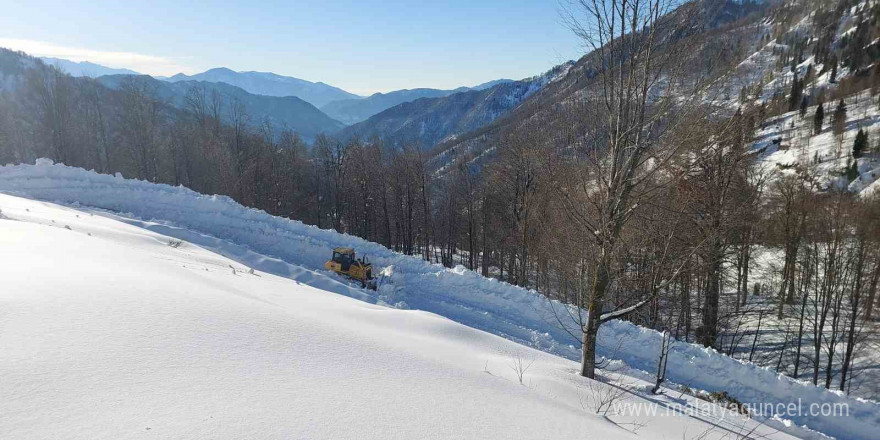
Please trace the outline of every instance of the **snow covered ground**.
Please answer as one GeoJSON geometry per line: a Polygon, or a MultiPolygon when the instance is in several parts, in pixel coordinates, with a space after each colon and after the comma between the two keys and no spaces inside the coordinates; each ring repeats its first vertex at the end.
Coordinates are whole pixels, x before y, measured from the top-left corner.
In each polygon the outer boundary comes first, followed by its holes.
{"type": "Polygon", "coordinates": [[[877,152],[880,135],[880,107],[876,98],[872,97],[868,90],[846,98],[847,114],[845,130],[839,138],[832,132],[832,117],[838,101],[824,103],[825,120],[822,133],[813,134],[813,122],[816,106],[809,107],[803,118],[798,111],[789,112],[767,120],[756,134],[755,150],[762,150],[762,160],[768,172],[784,173],[793,171],[792,166],[797,164],[809,166],[818,179],[823,189],[834,188],[844,188],[867,195],[880,189],[876,182],[880,176],[880,156],[877,152]],[[853,143],[859,129],[863,129],[869,136],[869,151],[858,162],[859,177],[850,182],[844,175],[845,168],[851,164],[853,143]]]}
{"type": "Polygon", "coordinates": [[[597,403],[618,388],[577,377],[575,363],[454,322],[429,312],[393,309],[337,295],[289,279],[250,270],[239,263],[192,244],[121,222],[103,214],[0,194],[0,264],[4,268],[0,296],[0,434],[6,439],[185,438],[356,438],[360,439],[429,438],[531,439],[536,438],[729,438],[744,435],[782,439],[793,437],[738,415],[713,413],[691,397],[640,397],[648,383],[629,378],[609,418],[594,413],[597,403]],[[652,407],[659,415],[629,416],[622,408],[652,407]],[[519,359],[525,365],[521,380],[515,369],[519,359]],[[688,407],[701,414],[687,416],[688,407]]]}
{"type": "MultiPolygon", "coordinates": [[[[85,382],[83,374],[103,384],[100,377],[120,369],[114,398],[119,405],[129,403],[117,394],[132,395],[128,399],[139,399],[137,392],[149,394],[146,407],[160,402],[136,365],[147,365],[148,376],[166,374],[163,369],[184,368],[191,372],[178,377],[178,385],[189,383],[188,376],[202,370],[210,378],[215,355],[230,362],[233,369],[215,373],[234,375],[239,402],[253,403],[245,396],[250,388],[274,383],[259,402],[279,400],[278,409],[259,408],[245,415],[223,403],[225,388],[219,392],[207,383],[197,392],[184,387],[182,394],[200,402],[206,394],[218,393],[217,401],[209,405],[221,405],[224,411],[235,412],[235,423],[250,423],[249,415],[266,414],[255,418],[276,428],[276,421],[302,410],[299,407],[269,391],[277,389],[296,390],[297,386],[284,383],[288,367],[302,361],[333,378],[321,377],[316,371],[309,378],[320,383],[343,381],[349,387],[307,387],[307,392],[328,394],[345,400],[333,408],[349,409],[366,405],[371,409],[358,413],[357,418],[374,417],[374,412],[394,418],[399,424],[414,425],[413,420],[429,423],[418,418],[415,410],[399,412],[368,399],[372,394],[349,389],[356,385],[331,373],[343,374],[351,368],[361,374],[364,367],[410,377],[404,388],[418,389],[415,385],[421,372],[432,371],[428,382],[435,384],[435,391],[473,410],[469,402],[483,391],[444,385],[449,379],[472,378],[474,367],[479,378],[486,371],[511,383],[511,365],[518,356],[537,360],[525,377],[526,388],[559,405],[581,408],[575,412],[583,419],[585,412],[580,402],[585,384],[575,376],[578,343],[569,332],[573,329],[561,327],[553,315],[563,313],[561,304],[551,303],[536,293],[482,277],[462,268],[446,269],[415,258],[397,254],[368,241],[271,216],[260,211],[244,208],[223,196],[203,196],[186,189],[113,177],[42,161],[37,164],[0,167],[0,192],[61,203],[85,210],[65,217],[30,221],[57,226],[44,244],[48,253],[57,233],[90,232],[82,240],[95,240],[98,232],[73,223],[75,215],[87,216],[128,246],[149,241],[150,250],[132,250],[144,257],[137,261],[166,261],[223,293],[219,305],[205,305],[210,312],[199,312],[187,319],[188,312],[177,313],[177,309],[195,311],[204,305],[188,298],[201,290],[197,297],[213,302],[215,293],[189,279],[179,281],[170,275],[158,274],[168,267],[157,268],[157,277],[133,278],[140,268],[114,269],[123,256],[115,256],[104,246],[87,253],[88,244],[79,242],[70,250],[74,255],[61,260],[38,256],[26,260],[19,255],[37,252],[38,232],[9,247],[5,243],[0,252],[3,267],[12,267],[19,283],[18,293],[5,294],[22,296],[22,291],[44,282],[45,301],[16,307],[31,313],[8,325],[0,313],[0,375],[16,366],[11,374],[20,374],[13,396],[1,396],[4,406],[30,395],[37,382],[50,379],[77,384],[85,382]],[[89,340],[123,351],[135,347],[132,363],[97,367],[102,373],[92,372],[94,361],[108,357],[91,351],[45,353],[48,359],[40,364],[58,373],[37,374],[40,380],[29,375],[35,371],[35,364],[18,369],[19,361],[34,355],[41,346],[52,347],[53,338],[65,339],[70,331],[62,326],[46,323],[45,331],[28,333],[27,322],[36,316],[54,316],[47,308],[62,314],[62,321],[100,326],[103,337],[84,336],[76,341],[78,350],[85,350],[89,340]],[[332,246],[352,246],[389,272],[377,294],[354,288],[320,269],[332,246]],[[371,336],[372,330],[362,322],[373,322],[339,304],[350,304],[370,316],[392,316],[392,323],[383,322],[375,325],[402,328],[399,334],[371,336]],[[341,343],[353,351],[329,347],[331,343],[312,341],[316,337],[312,331],[340,338],[332,329],[343,328],[342,333],[372,348],[361,354],[353,345],[355,342],[341,343]],[[291,295],[302,290],[334,298],[332,305],[320,304],[323,312],[309,309],[307,301],[290,299],[283,291],[291,289],[291,295]],[[138,333],[145,325],[150,330],[137,338],[126,336],[121,341],[111,334],[113,325],[125,326],[128,318],[135,320],[138,333]],[[321,365],[328,360],[319,354],[326,349],[352,363],[336,369],[321,365]],[[242,316],[234,315],[241,302],[255,302],[270,308],[256,311],[243,310],[242,316]],[[401,360],[429,356],[433,363],[421,369],[401,360]],[[299,282],[295,284],[259,272],[259,277],[249,274],[243,265],[299,282]],[[57,298],[69,288],[78,287],[85,296],[57,298]],[[253,284],[274,281],[270,288],[235,284],[253,278],[253,284]],[[387,344],[406,351],[400,358],[392,354],[385,355],[387,344]],[[269,312],[280,314],[295,321],[311,319],[306,326],[287,322],[269,312]],[[129,224],[128,229],[111,228],[103,223],[113,220],[129,224]],[[435,315],[503,337],[499,338],[458,325],[435,315]],[[165,368],[148,362],[150,353],[164,361],[165,368]],[[106,292],[123,295],[121,304],[106,298],[106,292]],[[159,353],[165,338],[173,340],[168,353],[159,353]],[[522,344],[569,359],[568,361],[523,347],[522,344]],[[335,295],[327,295],[327,291],[362,300],[361,304],[335,295]],[[263,348],[252,351],[250,341],[256,337],[263,348]],[[168,245],[171,238],[184,241],[178,249],[168,245]],[[396,320],[417,320],[412,329],[396,320]],[[193,245],[230,257],[228,261],[193,245]],[[299,358],[296,353],[310,354],[311,363],[299,358]],[[453,365],[453,372],[447,371],[434,364],[453,365]],[[142,383],[132,391],[126,380],[142,383]],[[391,341],[416,341],[401,347],[391,341]],[[61,276],[48,269],[58,265],[61,276]],[[43,273],[51,273],[53,278],[41,279],[43,273]],[[445,339],[462,337],[456,344],[445,339]],[[28,271],[29,267],[41,267],[39,272],[28,271]],[[271,336],[275,329],[286,336],[271,336]],[[281,303],[283,312],[271,308],[281,303]],[[381,363],[385,359],[393,360],[393,365],[381,363]],[[104,310],[92,313],[89,306],[104,310]],[[186,340],[180,341],[176,333],[184,335],[186,340]],[[168,332],[162,329],[184,326],[168,332]],[[33,343],[21,343],[31,336],[33,343]],[[192,252],[190,258],[179,252],[192,252]],[[434,319],[430,325],[421,320],[434,319]],[[436,315],[408,310],[428,311],[436,315]],[[149,317],[160,317],[155,323],[149,317]],[[191,323],[175,323],[174,319],[191,323]]],[[[706,391],[727,391],[745,404],[785,404],[799,401],[805,404],[847,405],[850,416],[812,414],[807,411],[756,417],[766,429],[777,429],[800,436],[813,436],[806,428],[839,438],[869,438],[880,429],[880,406],[876,402],[855,399],[775,374],[774,372],[717,354],[715,351],[683,343],[674,344],[669,361],[668,380],[706,391]]],[[[660,334],[617,320],[604,325],[600,335],[600,353],[623,362],[612,363],[611,366],[627,374],[619,377],[609,370],[604,373],[617,378],[613,381],[644,389],[644,371],[654,371],[658,357],[660,334]]],[[[266,436],[326,437],[332,427],[319,427],[331,422],[320,418],[330,411],[323,403],[311,398],[307,412],[316,423],[315,431],[298,431],[304,423],[279,422],[277,426],[286,426],[290,431],[266,431],[266,436]]],[[[433,411],[439,419],[431,424],[433,436],[486,438],[481,434],[489,431],[467,431],[475,435],[456,435],[452,430],[443,435],[444,424],[463,414],[442,418],[436,411],[454,413],[456,408],[433,411]]],[[[32,215],[13,205],[14,198],[2,197],[0,207],[8,218],[25,220],[32,215]]],[[[659,406],[685,407],[693,403],[688,396],[671,393],[658,399],[659,406]]],[[[510,403],[486,402],[479,403],[504,414],[478,417],[483,423],[499,422],[512,414],[492,406],[516,406],[510,403]]],[[[557,423],[559,419],[545,418],[539,410],[519,412],[519,419],[542,418],[537,424],[544,428],[557,423]]],[[[39,399],[30,403],[30,410],[18,413],[17,430],[31,425],[39,399]]],[[[433,405],[441,398],[424,391],[399,397],[400,406],[408,407],[410,398],[424,394],[433,405]]],[[[542,437],[547,435],[528,435],[526,428],[497,432],[491,438],[507,437],[502,432],[510,432],[512,438],[542,437]]],[[[700,429],[653,436],[652,438],[698,438],[700,429]]],[[[383,431],[385,437],[413,437],[412,427],[398,427],[401,431],[383,431]]],[[[100,399],[111,399],[106,393],[97,401],[89,394],[87,405],[110,404],[100,399]]],[[[204,433],[183,421],[175,422],[199,435],[204,433]]],[[[6,234],[9,221],[3,221],[0,234],[17,237],[18,233],[6,234]]],[[[43,418],[66,413],[65,409],[53,409],[43,418]]],[[[457,423],[456,429],[477,429],[467,423],[457,423]]],[[[663,432],[664,420],[649,432],[663,432]]],[[[166,399],[180,395],[163,390],[166,399]]],[[[154,410],[171,417],[175,411],[154,410]]],[[[364,423],[350,421],[363,430],[364,423]]],[[[194,386],[203,380],[192,379],[194,386]]],[[[744,429],[741,421],[736,429],[744,429]]]]}
{"type": "MultiPolygon", "coordinates": [[[[793,340],[797,334],[800,303],[785,306],[785,317],[781,320],[776,317],[778,304],[776,300],[784,257],[783,250],[758,246],[753,250],[750,273],[751,281],[765,286],[761,295],[750,294],[747,303],[742,309],[742,320],[730,309],[727,315],[733,322],[727,326],[730,330],[723,335],[724,351],[730,351],[731,342],[734,346],[731,356],[745,360],[752,358],[754,363],[774,369],[778,368],[789,376],[794,373],[795,344],[793,340]]],[[[854,351],[853,368],[847,382],[848,394],[874,400],[880,399],[880,324],[873,322],[858,323],[857,329],[859,342],[854,351]]],[[[813,334],[815,324],[808,319],[804,327],[799,378],[809,382],[812,378],[813,334]]],[[[824,369],[827,364],[827,350],[823,348],[820,354],[820,364],[822,368],[820,383],[825,383],[824,369]]],[[[839,387],[840,364],[836,362],[833,368],[833,387],[839,387]]],[[[837,345],[836,354],[844,353],[847,339],[842,339],[837,345]]],[[[808,315],[813,314],[814,306],[810,300],[805,308],[808,315]]],[[[732,299],[736,294],[735,290],[726,292],[732,299]]],[[[823,340],[823,347],[827,345],[827,340],[823,340]]]]}

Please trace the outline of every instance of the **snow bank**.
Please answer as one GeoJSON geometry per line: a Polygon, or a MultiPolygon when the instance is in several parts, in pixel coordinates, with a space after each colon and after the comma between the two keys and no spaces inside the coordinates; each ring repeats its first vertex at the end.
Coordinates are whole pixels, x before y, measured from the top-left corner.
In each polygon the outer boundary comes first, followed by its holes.
{"type": "MultiPolygon", "coordinates": [[[[118,212],[144,220],[143,226],[161,226],[165,235],[183,234],[192,239],[193,231],[236,243],[241,249],[238,253],[252,252],[320,271],[331,247],[351,246],[381,267],[394,266],[393,272],[374,298],[360,289],[342,288],[333,291],[368,301],[388,303],[398,307],[429,311],[462,323],[544,351],[575,360],[579,358],[579,342],[572,338],[573,328],[563,328],[556,320],[554,310],[564,315],[560,304],[548,301],[537,293],[486,278],[462,268],[449,269],[391,251],[379,245],[351,236],[268,215],[262,211],[244,208],[225,196],[204,196],[187,189],[104,175],[40,160],[37,164],[0,167],[0,192],[67,204],[76,204],[118,212]]],[[[794,402],[849,405],[849,417],[814,415],[805,408],[803,413],[784,415],[793,423],[842,439],[870,438],[880,430],[880,403],[853,398],[779,375],[772,371],[726,357],[713,350],[679,342],[672,347],[668,364],[668,380],[700,389],[728,392],[743,402],[754,405],[794,402]]],[[[660,333],[620,321],[611,321],[601,327],[600,354],[620,359],[633,368],[650,372],[655,369],[659,347],[660,333]]]]}
{"type": "MultiPolygon", "coordinates": [[[[12,220],[0,220],[0,263],[4,269],[0,291],[0,437],[11,440],[80,439],[371,439],[529,438],[582,439],[584,432],[615,440],[631,439],[631,435],[599,416],[585,412],[577,402],[577,383],[563,381],[574,362],[532,350],[429,313],[389,309],[335,295],[286,279],[247,270],[234,261],[185,242],[169,247],[170,238],[101,216],[59,206],[0,194],[0,204],[12,220]],[[534,363],[525,376],[543,390],[552,387],[558,400],[521,384],[506,365],[508,352],[521,353],[534,363]]],[[[711,429],[714,422],[682,417],[651,417],[646,428],[659,437],[680,438],[683,432],[711,429]]],[[[744,431],[750,431],[755,422],[739,419],[744,431]]],[[[628,402],[645,405],[644,400],[632,395],[628,402]]]]}

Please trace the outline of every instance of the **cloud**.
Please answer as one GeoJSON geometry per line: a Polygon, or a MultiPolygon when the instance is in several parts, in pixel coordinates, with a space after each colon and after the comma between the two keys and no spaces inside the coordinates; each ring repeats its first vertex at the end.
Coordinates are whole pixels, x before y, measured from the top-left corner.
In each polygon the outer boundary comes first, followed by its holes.
{"type": "Polygon", "coordinates": [[[0,38],[0,47],[4,47],[25,52],[33,56],[59,58],[77,62],[86,61],[114,68],[127,68],[142,73],[154,75],[163,75],[167,76],[181,72],[189,74],[197,72],[193,68],[179,63],[180,59],[129,52],[104,51],[63,46],[48,42],[32,40],[8,38],[0,38]]]}

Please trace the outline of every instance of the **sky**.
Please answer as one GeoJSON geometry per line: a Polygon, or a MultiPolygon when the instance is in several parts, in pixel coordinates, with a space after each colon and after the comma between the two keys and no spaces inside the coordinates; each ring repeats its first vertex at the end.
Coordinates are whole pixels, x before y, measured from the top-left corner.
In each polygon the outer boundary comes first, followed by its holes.
{"type": "Polygon", "coordinates": [[[474,85],[499,78],[519,79],[537,75],[566,60],[579,58],[583,49],[576,37],[561,23],[558,0],[457,0],[441,1],[401,0],[247,1],[80,1],[0,0],[0,46],[23,51],[36,55],[83,61],[155,75],[193,74],[218,66],[240,71],[268,71],[312,81],[321,81],[361,95],[414,87],[451,88],[474,85]]]}

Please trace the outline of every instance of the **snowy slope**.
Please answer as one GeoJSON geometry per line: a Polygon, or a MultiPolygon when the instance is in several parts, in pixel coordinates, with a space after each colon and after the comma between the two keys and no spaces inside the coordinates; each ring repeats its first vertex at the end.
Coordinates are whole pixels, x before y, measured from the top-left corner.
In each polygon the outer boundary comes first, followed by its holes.
{"type": "Polygon", "coordinates": [[[876,152],[877,139],[880,134],[880,109],[868,90],[845,98],[847,113],[845,129],[841,137],[836,137],[830,124],[837,100],[824,104],[826,115],[822,133],[813,134],[815,106],[809,107],[803,117],[796,110],[766,120],[756,133],[755,150],[760,151],[762,164],[768,172],[794,173],[793,165],[808,166],[823,190],[832,188],[845,189],[867,196],[878,189],[876,182],[880,174],[880,157],[876,152]],[[869,151],[857,160],[859,174],[852,182],[844,176],[847,167],[851,165],[853,143],[860,128],[869,135],[869,151]]]}
{"type": "MultiPolygon", "coordinates": [[[[9,439],[236,438],[347,438],[354,439],[471,438],[475,439],[594,438],[726,438],[745,434],[782,440],[792,437],[737,415],[703,412],[697,415],[598,416],[590,407],[600,394],[617,389],[575,376],[576,364],[455,323],[434,314],[376,306],[262,272],[252,272],[232,260],[195,246],[88,211],[0,194],[0,263],[4,269],[0,294],[0,435],[9,439]],[[521,381],[512,367],[518,357],[529,365],[521,381]]],[[[634,379],[625,384],[637,391],[622,395],[619,408],[643,406],[659,409],[697,405],[695,400],[657,397],[650,401],[637,395],[647,384],[634,379]]]]}
{"type": "MultiPolygon", "coordinates": [[[[536,293],[485,278],[462,268],[448,269],[396,253],[358,238],[312,227],[242,207],[226,197],[201,195],[185,189],[102,175],[41,160],[37,165],[0,166],[0,191],[39,199],[99,208],[121,214],[104,213],[127,223],[191,242],[219,252],[248,266],[372,303],[393,305],[398,308],[430,311],[471,327],[487,331],[507,339],[574,360],[579,358],[579,343],[557,323],[553,313],[564,314],[559,304],[551,303],[536,293]],[[341,283],[320,269],[330,249],[336,246],[351,246],[391,273],[376,295],[341,283]]],[[[671,381],[710,391],[726,391],[746,403],[785,403],[796,401],[849,405],[851,418],[807,414],[786,414],[782,422],[766,420],[773,427],[800,425],[840,438],[867,438],[880,428],[880,404],[852,398],[778,375],[772,371],[720,355],[713,350],[686,344],[675,344],[670,355],[668,376],[671,381]]],[[[656,366],[660,334],[623,322],[613,321],[605,325],[600,335],[600,353],[624,361],[629,367],[652,372],[656,366]]]]}

